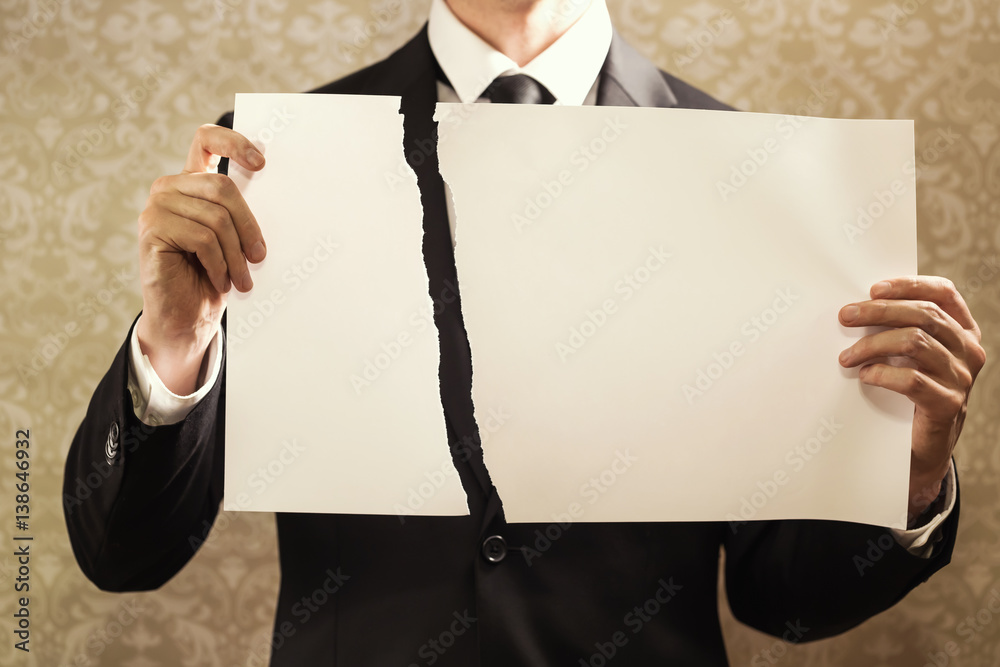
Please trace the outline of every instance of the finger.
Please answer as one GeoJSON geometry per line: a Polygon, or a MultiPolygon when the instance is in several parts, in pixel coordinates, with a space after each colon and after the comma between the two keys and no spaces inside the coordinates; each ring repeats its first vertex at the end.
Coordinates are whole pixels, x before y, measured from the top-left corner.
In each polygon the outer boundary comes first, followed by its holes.
{"type": "Polygon", "coordinates": [[[162,243],[176,251],[189,253],[195,255],[208,276],[214,288],[220,293],[228,293],[230,284],[227,264],[216,234],[210,228],[188,219],[165,211],[161,223],[154,232],[162,243]]]}
{"type": "Polygon", "coordinates": [[[873,299],[897,299],[930,301],[935,303],[964,329],[972,330],[979,334],[979,327],[972,316],[967,304],[956,288],[953,282],[945,278],[936,276],[908,276],[880,282],[872,286],[871,295],[873,299]]]}
{"type": "Polygon", "coordinates": [[[848,327],[879,326],[899,328],[910,327],[917,327],[923,330],[939,341],[953,354],[960,355],[964,352],[965,344],[962,326],[932,301],[904,301],[877,299],[848,305],[841,309],[839,315],[841,323],[848,327]]]}
{"type": "Polygon", "coordinates": [[[158,205],[180,217],[199,223],[212,229],[219,241],[230,279],[239,291],[249,291],[253,285],[246,259],[242,250],[240,240],[228,210],[222,206],[206,200],[190,197],[174,191],[152,195],[158,205]]]}
{"type": "Polygon", "coordinates": [[[917,369],[891,366],[886,364],[873,364],[862,368],[858,377],[864,384],[886,388],[908,397],[924,412],[933,419],[950,420],[961,411],[965,401],[965,392],[947,388],[917,369]]]}
{"type": "Polygon", "coordinates": [[[940,383],[955,388],[968,388],[972,383],[972,377],[968,370],[956,362],[955,357],[938,341],[921,329],[912,327],[897,329],[892,329],[863,337],[840,355],[840,363],[846,367],[854,367],[889,357],[905,357],[913,360],[918,368],[940,383]]]}
{"type": "Polygon", "coordinates": [[[203,200],[221,206],[227,210],[239,239],[239,246],[246,258],[255,263],[262,261],[266,255],[266,246],[259,225],[245,200],[233,181],[227,175],[217,174],[180,174],[157,179],[151,189],[151,194],[175,191],[187,196],[203,200]]]}
{"type": "Polygon", "coordinates": [[[205,172],[211,161],[213,156],[228,157],[247,169],[255,172],[264,166],[264,157],[254,145],[247,138],[231,129],[209,124],[198,128],[192,141],[184,169],[184,173],[196,173],[205,172]]]}

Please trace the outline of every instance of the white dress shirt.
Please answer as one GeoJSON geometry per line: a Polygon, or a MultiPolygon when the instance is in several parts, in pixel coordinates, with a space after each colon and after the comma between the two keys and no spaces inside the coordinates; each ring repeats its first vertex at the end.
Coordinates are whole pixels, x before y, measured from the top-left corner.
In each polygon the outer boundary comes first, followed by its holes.
{"type": "MultiPolygon", "coordinates": [[[[591,0],[590,5],[571,27],[545,51],[523,67],[492,47],[462,23],[443,0],[433,0],[428,21],[428,37],[431,49],[450,85],[438,82],[438,98],[440,102],[489,103],[481,95],[497,76],[527,74],[547,88],[555,98],[554,104],[571,105],[592,104],[596,102],[598,77],[609,50],[612,38],[611,20],[604,0],[591,0]]],[[[209,345],[205,376],[199,389],[189,396],[178,396],[165,387],[139,346],[136,326],[133,330],[130,346],[128,387],[136,416],[144,423],[155,426],[180,422],[213,387],[220,373],[223,338],[221,327],[209,345]]],[[[912,530],[891,529],[895,539],[912,553],[927,558],[932,554],[933,546],[940,538],[935,531],[954,508],[956,483],[953,465],[945,481],[945,509],[920,528],[912,530]]],[[[449,206],[449,222],[453,224],[454,216],[449,206]]]]}
{"type": "Polygon", "coordinates": [[[529,75],[548,89],[555,98],[555,105],[593,104],[596,100],[597,79],[609,51],[613,33],[611,20],[604,0],[591,0],[590,5],[571,27],[548,48],[523,67],[495,49],[464,25],[453,13],[444,0],[433,0],[428,21],[428,38],[435,57],[452,87],[443,86],[445,95],[439,94],[439,101],[469,103],[480,101],[484,91],[497,77],[518,74],[529,75]]]}

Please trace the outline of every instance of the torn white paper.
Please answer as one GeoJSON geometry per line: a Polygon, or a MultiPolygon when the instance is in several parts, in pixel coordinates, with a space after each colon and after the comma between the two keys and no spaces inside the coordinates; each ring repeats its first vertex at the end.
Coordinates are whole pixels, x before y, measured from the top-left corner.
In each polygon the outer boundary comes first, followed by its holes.
{"type": "Polygon", "coordinates": [[[236,96],[235,129],[255,142],[267,158],[264,170],[251,174],[231,162],[230,172],[259,222],[269,251],[266,260],[253,271],[254,289],[247,295],[230,292],[228,309],[225,510],[385,514],[467,515],[467,499],[449,453],[439,389],[439,347],[422,253],[422,211],[416,181],[396,178],[390,188],[385,177],[405,170],[399,97],[253,94],[236,96]]]}
{"type": "Polygon", "coordinates": [[[510,106],[486,105],[469,114],[457,105],[439,104],[441,169],[455,200],[458,273],[474,368],[473,394],[481,429],[486,407],[502,406],[508,418],[489,434],[484,456],[510,522],[548,522],[568,516],[577,521],[729,521],[734,530],[745,520],[811,518],[900,526],[906,512],[912,403],[897,394],[860,385],[856,371],[842,371],[837,355],[865,332],[840,327],[837,313],[843,305],[866,299],[873,282],[916,272],[913,128],[910,121],[852,121],[674,109],[510,106]]]}

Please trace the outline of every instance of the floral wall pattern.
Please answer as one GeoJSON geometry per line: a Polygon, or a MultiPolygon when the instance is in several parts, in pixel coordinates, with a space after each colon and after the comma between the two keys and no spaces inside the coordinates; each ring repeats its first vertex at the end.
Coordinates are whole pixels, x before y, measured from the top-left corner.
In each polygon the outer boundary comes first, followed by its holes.
{"type": "MultiPolygon", "coordinates": [[[[16,429],[31,429],[32,652],[16,651],[10,642],[18,567],[12,549],[0,549],[1,664],[10,665],[236,666],[266,664],[278,574],[273,517],[269,515],[223,513],[201,551],[180,575],[156,592],[117,595],[99,592],[75,565],[62,518],[61,483],[66,450],[89,399],[141,305],[137,274],[136,221],[153,179],[180,170],[194,129],[232,107],[235,92],[294,92],[312,88],[386,56],[421,27],[429,1],[355,0],[0,0],[0,433],[3,437],[0,496],[15,497],[13,440],[16,429]]],[[[916,120],[920,271],[947,276],[958,284],[983,328],[988,355],[1000,352],[1000,4],[994,0],[608,0],[616,26],[633,45],[664,68],[743,110],[853,118],[907,118],[916,120]]],[[[797,647],[749,630],[723,611],[727,645],[732,665],[876,666],[951,665],[985,667],[1000,663],[1000,497],[1000,374],[990,362],[978,380],[958,456],[963,502],[960,535],[952,564],[893,609],[843,636],[797,647]]],[[[14,507],[5,499],[0,507],[0,542],[14,544],[14,507]]]]}

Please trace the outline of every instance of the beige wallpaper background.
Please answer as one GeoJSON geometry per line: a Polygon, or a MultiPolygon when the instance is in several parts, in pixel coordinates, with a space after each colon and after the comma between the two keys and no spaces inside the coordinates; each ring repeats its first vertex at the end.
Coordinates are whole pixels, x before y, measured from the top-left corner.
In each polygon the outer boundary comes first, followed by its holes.
{"type": "MultiPolygon", "coordinates": [[[[429,1],[309,0],[0,0],[0,499],[0,664],[42,666],[236,666],[265,664],[278,576],[273,517],[222,513],[206,546],[180,575],[156,593],[115,595],[100,592],[76,569],[59,507],[64,454],[93,390],[111,360],[141,303],[137,280],[136,219],[155,177],[180,170],[194,129],[232,107],[234,92],[295,92],[319,85],[385,56],[419,30],[429,1]],[[31,535],[30,654],[14,650],[14,534],[31,535]],[[26,532],[14,528],[15,430],[31,429],[31,518],[26,532]]],[[[918,188],[921,272],[949,276],[960,286],[984,330],[990,362],[977,383],[958,457],[963,497],[961,530],[953,563],[889,612],[840,637],[804,646],[788,646],[738,625],[723,611],[728,650],[733,665],[996,667],[1000,661],[1000,527],[1000,410],[1000,264],[1000,2],[990,0],[609,0],[616,26],[631,42],[661,66],[741,109],[841,117],[916,118],[918,155],[924,156],[918,188]]]]}

